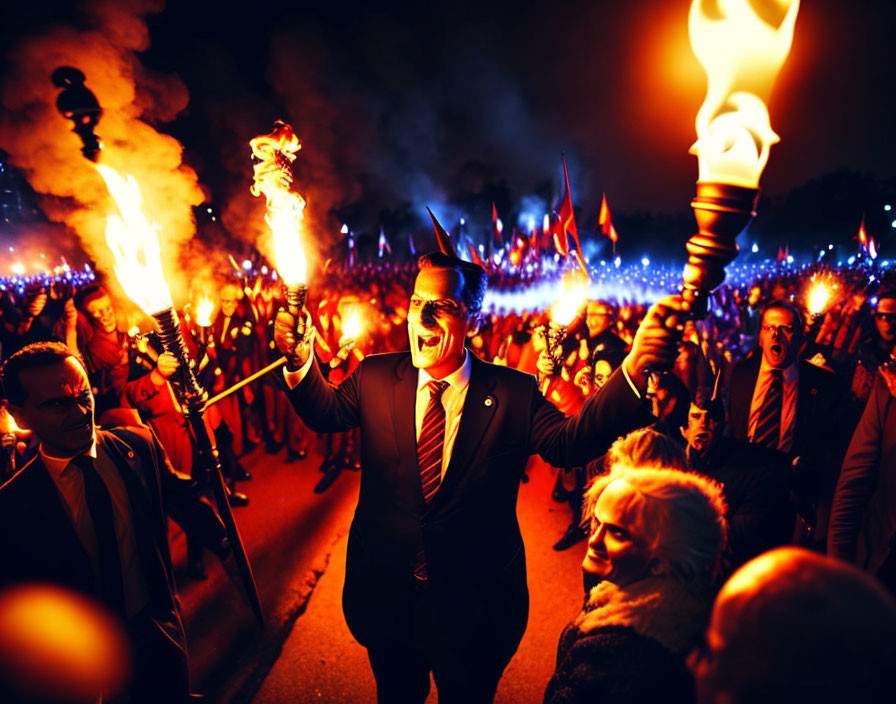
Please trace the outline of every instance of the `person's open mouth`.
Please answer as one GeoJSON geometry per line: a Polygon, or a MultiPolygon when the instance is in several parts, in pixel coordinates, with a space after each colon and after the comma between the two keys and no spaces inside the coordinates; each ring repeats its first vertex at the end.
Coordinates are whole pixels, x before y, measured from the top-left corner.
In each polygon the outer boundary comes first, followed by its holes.
{"type": "Polygon", "coordinates": [[[773,343],[770,348],[772,352],[776,355],[782,355],[783,353],[783,348],[781,344],[777,343],[773,343]]]}
{"type": "Polygon", "coordinates": [[[439,334],[427,335],[422,335],[418,334],[417,337],[418,350],[422,351],[425,348],[434,348],[439,344],[441,337],[439,334]]]}

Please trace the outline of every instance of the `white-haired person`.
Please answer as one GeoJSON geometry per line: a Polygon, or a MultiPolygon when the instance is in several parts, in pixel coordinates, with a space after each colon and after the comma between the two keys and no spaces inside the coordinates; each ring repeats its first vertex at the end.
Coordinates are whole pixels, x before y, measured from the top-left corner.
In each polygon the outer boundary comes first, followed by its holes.
{"type": "Polygon", "coordinates": [[[685,662],[688,653],[699,643],[703,628],[708,620],[726,541],[725,506],[720,486],[703,476],[683,471],[680,452],[669,439],[652,430],[642,429],[622,438],[611,447],[608,458],[609,471],[596,479],[586,492],[583,515],[590,519],[590,535],[583,569],[599,580],[586,596],[584,607],[559,638],[556,668],[545,692],[544,704],[576,704],[580,702],[634,702],[638,701],[689,702],[694,700],[694,684],[685,662]]]}

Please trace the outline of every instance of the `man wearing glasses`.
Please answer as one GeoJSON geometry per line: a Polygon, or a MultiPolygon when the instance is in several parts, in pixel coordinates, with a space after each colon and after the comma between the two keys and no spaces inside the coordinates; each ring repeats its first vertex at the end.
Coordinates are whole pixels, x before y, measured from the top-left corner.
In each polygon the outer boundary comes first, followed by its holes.
{"type": "Polygon", "coordinates": [[[774,300],[763,309],[759,337],[759,348],[733,369],[730,384],[730,423],[733,437],[785,453],[793,465],[793,489],[799,514],[796,539],[799,543],[814,547],[823,546],[830,504],[844,447],[843,424],[839,422],[838,396],[835,375],[800,358],[804,340],[804,321],[799,310],[787,301],[774,300]]]}

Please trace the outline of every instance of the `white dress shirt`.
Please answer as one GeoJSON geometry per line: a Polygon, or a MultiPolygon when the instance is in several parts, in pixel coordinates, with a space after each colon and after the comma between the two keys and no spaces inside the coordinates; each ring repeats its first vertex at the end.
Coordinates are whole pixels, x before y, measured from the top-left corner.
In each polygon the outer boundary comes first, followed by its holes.
{"type": "MultiPolygon", "coordinates": [[[[798,360],[783,370],[783,395],[780,432],[778,449],[784,452],[790,452],[793,445],[797,408],[799,377],[799,364],[798,360]]],[[[752,442],[759,417],[760,410],[767,395],[772,382],[772,368],[763,357],[751,402],[748,430],[748,437],[752,442]]]]}
{"type": "MultiPolygon", "coordinates": [[[[85,454],[95,459],[95,469],[110,493],[113,510],[116,535],[121,563],[125,601],[128,618],[132,618],[145,608],[150,599],[143,569],[138,555],[130,503],[125,485],[111,458],[94,443],[93,447],[85,454]]],[[[73,457],[59,458],[47,455],[41,446],[39,453],[61,497],[78,536],[90,560],[98,582],[100,573],[99,550],[95,529],[86,500],[83,471],[70,463],[73,457]]]]}
{"type": "MultiPolygon", "coordinates": [[[[443,448],[441,475],[443,480],[449,463],[457,435],[464,403],[469,385],[472,366],[469,352],[465,351],[464,361],[460,367],[452,373],[441,380],[447,382],[449,386],[442,394],[441,400],[446,416],[445,438],[443,448]]],[[[431,394],[426,385],[434,379],[423,369],[418,369],[418,375],[415,411],[415,421],[416,437],[418,442],[426,409],[429,403],[431,394]]]]}

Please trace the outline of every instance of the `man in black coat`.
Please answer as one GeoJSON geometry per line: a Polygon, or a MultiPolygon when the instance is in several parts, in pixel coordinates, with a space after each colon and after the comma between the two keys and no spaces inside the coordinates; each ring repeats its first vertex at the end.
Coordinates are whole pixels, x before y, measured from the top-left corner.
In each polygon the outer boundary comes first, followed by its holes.
{"type": "Polygon", "coordinates": [[[729,384],[729,416],[731,436],[780,451],[787,455],[793,466],[793,487],[799,507],[799,528],[795,538],[800,544],[823,550],[830,504],[845,446],[845,425],[842,420],[841,396],[835,374],[798,358],[804,339],[804,322],[798,309],[785,301],[773,301],[763,309],[758,349],[734,367],[729,384]]]}
{"type": "Polygon", "coordinates": [[[224,527],[211,506],[200,499],[192,481],[175,474],[155,436],[146,427],[102,431],[94,427],[94,401],[87,375],[81,362],[61,343],[35,343],[20,350],[7,361],[2,370],[3,391],[17,425],[31,430],[40,441],[40,451],[36,457],[0,488],[0,586],[28,582],[45,582],[63,586],[98,600],[124,623],[132,644],[134,674],[129,691],[130,701],[151,704],[186,701],[191,698],[185,640],[169,551],[166,510],[203,538],[205,545],[223,557],[227,553],[224,527]]]}
{"type": "Polygon", "coordinates": [[[290,358],[286,378],[293,406],[311,430],[330,433],[361,427],[362,466],[360,495],[349,538],[343,605],[348,627],[366,649],[377,682],[378,702],[424,703],[432,671],[443,704],[492,702],[501,674],[515,652],[527,624],[528,600],[524,551],[516,514],[517,489],[529,455],[537,453],[556,466],[583,464],[604,451],[615,438],[632,429],[640,410],[646,365],[671,365],[676,351],[674,325],[664,326],[677,303],[675,298],[651,310],[624,365],[577,415],[568,420],[542,396],[533,376],[480,361],[464,350],[464,340],[481,308],[486,278],[482,268],[439,253],[420,258],[420,270],[409,304],[408,326],[411,352],[370,356],[335,390],[325,382],[310,352],[312,335],[301,333],[292,314],[280,312],[274,329],[278,348],[290,358]]]}
{"type": "Polygon", "coordinates": [[[793,530],[793,512],[789,504],[790,480],[790,464],[783,453],[725,436],[725,410],[720,398],[712,397],[701,388],[689,408],[686,426],[680,429],[687,443],[686,454],[689,468],[721,483],[727,505],[729,568],[734,569],[769,549],[789,543],[793,530]]]}

